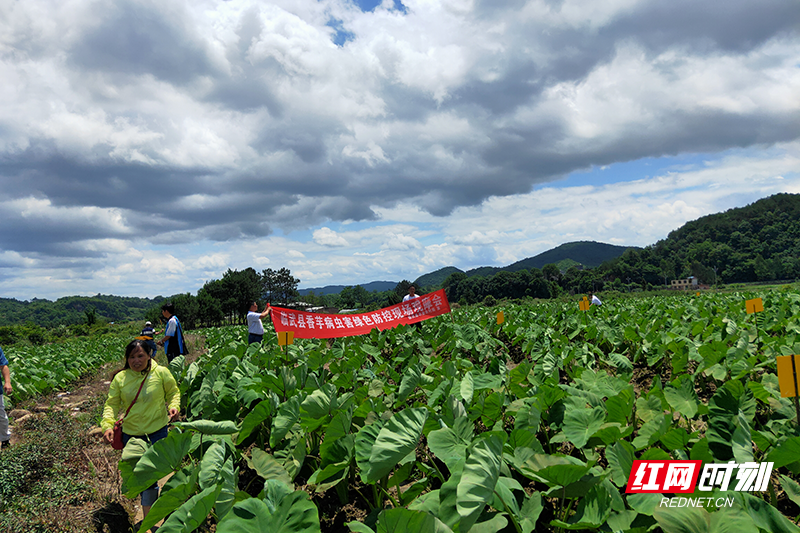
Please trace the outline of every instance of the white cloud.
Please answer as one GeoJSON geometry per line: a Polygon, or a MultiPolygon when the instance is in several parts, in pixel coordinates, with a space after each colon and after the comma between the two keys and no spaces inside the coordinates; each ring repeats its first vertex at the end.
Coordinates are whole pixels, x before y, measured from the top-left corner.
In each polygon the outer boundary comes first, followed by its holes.
{"type": "Polygon", "coordinates": [[[390,233],[387,235],[388,239],[381,247],[382,250],[405,251],[417,249],[421,248],[420,243],[413,237],[401,234],[390,233]]]}
{"type": "Polygon", "coordinates": [[[313,235],[314,241],[318,244],[324,246],[335,247],[348,246],[348,241],[329,228],[324,227],[314,231],[313,235]]]}
{"type": "Polygon", "coordinates": [[[575,238],[644,245],[654,242],[685,221],[781,191],[797,192],[800,52],[794,5],[776,0],[732,0],[723,6],[684,1],[669,5],[649,0],[530,0],[521,5],[460,0],[407,0],[402,11],[388,0],[369,13],[341,0],[236,0],[225,2],[33,0],[1,4],[0,26],[0,220],[0,289],[22,297],[71,291],[196,290],[197,280],[220,275],[219,268],[293,268],[306,281],[350,283],[378,278],[402,279],[453,263],[461,268],[514,262],[575,238]],[[709,164],[661,169],[658,158],[684,156],[704,152],[709,164]],[[614,177],[620,164],[649,159],[660,171],[614,177]],[[600,167],[607,173],[587,172],[588,179],[556,182],[574,172],[600,167]],[[334,45],[335,26],[350,35],[348,42],[334,45]]]}
{"type": "Polygon", "coordinates": [[[206,271],[221,272],[226,269],[230,261],[230,256],[226,253],[216,253],[214,254],[204,255],[192,263],[193,266],[206,271]]]}

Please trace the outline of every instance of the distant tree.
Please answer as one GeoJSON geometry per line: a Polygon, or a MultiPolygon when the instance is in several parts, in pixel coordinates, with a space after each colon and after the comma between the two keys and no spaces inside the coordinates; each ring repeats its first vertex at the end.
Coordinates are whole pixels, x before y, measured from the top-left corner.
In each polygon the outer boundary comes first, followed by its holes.
{"type": "Polygon", "coordinates": [[[546,280],[558,282],[560,280],[561,274],[560,270],[556,265],[551,263],[543,266],[542,271],[543,276],[546,280]]]}
{"type": "Polygon", "coordinates": [[[249,267],[241,271],[228,269],[224,274],[221,280],[225,293],[225,299],[221,301],[222,309],[226,315],[235,317],[237,323],[245,323],[245,318],[251,303],[259,299],[261,292],[261,279],[258,273],[252,268],[249,267]]]}
{"type": "Polygon", "coordinates": [[[404,279],[398,283],[395,287],[394,291],[397,296],[401,299],[408,293],[408,288],[414,284],[408,280],[404,279]]]}
{"type": "Polygon", "coordinates": [[[339,307],[344,308],[367,307],[370,302],[370,293],[360,285],[344,287],[339,294],[339,307]]]}
{"type": "Polygon", "coordinates": [[[345,286],[339,293],[339,306],[342,308],[354,308],[358,303],[352,286],[345,286]]]}
{"type": "Polygon", "coordinates": [[[97,314],[96,310],[92,305],[84,310],[87,325],[91,326],[95,324],[97,320],[97,314]]]}
{"type": "Polygon", "coordinates": [[[270,303],[277,302],[281,302],[286,303],[294,301],[299,295],[297,289],[300,279],[294,277],[289,269],[284,267],[278,270],[268,269],[262,271],[261,278],[261,297],[270,303]]]}
{"type": "Polygon", "coordinates": [[[208,292],[202,289],[198,293],[197,299],[198,307],[198,317],[201,323],[207,326],[219,326],[222,322],[224,318],[224,315],[220,301],[211,296],[208,292]]]}
{"type": "Polygon", "coordinates": [[[199,305],[196,297],[188,293],[173,295],[171,301],[175,307],[175,314],[178,318],[184,330],[197,328],[199,316],[199,305]]]}
{"type": "Polygon", "coordinates": [[[456,302],[460,300],[462,295],[460,287],[460,283],[467,279],[467,275],[463,272],[454,272],[445,279],[443,283],[443,287],[449,301],[456,302]]]}
{"type": "Polygon", "coordinates": [[[402,302],[402,298],[393,290],[383,292],[382,306],[381,304],[380,307],[386,307],[390,306],[395,305],[402,302]]]}

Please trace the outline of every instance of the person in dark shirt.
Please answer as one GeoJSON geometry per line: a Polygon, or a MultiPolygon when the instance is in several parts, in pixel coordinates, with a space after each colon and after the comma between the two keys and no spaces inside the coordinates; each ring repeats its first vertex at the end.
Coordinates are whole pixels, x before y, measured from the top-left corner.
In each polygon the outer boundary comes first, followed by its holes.
{"type": "Polygon", "coordinates": [[[156,343],[154,339],[156,332],[152,325],[150,321],[147,321],[141,333],[139,338],[144,341],[150,347],[151,351],[150,356],[155,358],[157,351],[157,347],[156,343]]]}

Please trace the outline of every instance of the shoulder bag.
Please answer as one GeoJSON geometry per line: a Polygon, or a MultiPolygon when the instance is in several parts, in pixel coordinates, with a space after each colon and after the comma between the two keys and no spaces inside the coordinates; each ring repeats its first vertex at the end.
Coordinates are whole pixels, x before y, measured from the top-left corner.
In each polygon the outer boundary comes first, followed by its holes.
{"type": "Polygon", "coordinates": [[[112,444],[112,448],[116,450],[122,450],[124,446],[122,439],[122,426],[124,419],[128,414],[138,398],[138,397],[149,374],[149,370],[140,386],[134,399],[123,416],[116,421],[114,427],[112,444]]]}

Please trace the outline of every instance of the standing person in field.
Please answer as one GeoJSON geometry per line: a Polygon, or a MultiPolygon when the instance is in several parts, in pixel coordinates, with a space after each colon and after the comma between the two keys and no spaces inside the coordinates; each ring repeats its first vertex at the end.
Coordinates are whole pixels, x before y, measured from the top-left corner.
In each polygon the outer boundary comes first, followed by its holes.
{"type": "MultiPolygon", "coordinates": [[[[415,287],[412,284],[408,289],[408,294],[403,298],[403,302],[406,302],[420,297],[416,293],[415,287]]],[[[411,325],[415,328],[420,328],[420,324],[421,323],[417,322],[411,325]]]]}
{"type": "Polygon", "coordinates": [[[601,306],[602,304],[601,300],[594,293],[590,291],[589,296],[591,301],[590,305],[594,305],[601,306]]]}
{"type": "Polygon", "coordinates": [[[175,309],[172,303],[168,302],[161,306],[162,315],[167,321],[164,337],[157,344],[164,346],[164,351],[169,362],[179,355],[187,353],[183,336],[182,328],[178,319],[175,315],[175,309]]]}
{"type": "MultiPolygon", "coordinates": [[[[168,435],[167,424],[178,416],[180,405],[180,393],[176,382],[171,372],[165,367],[160,365],[149,355],[149,348],[144,340],[137,339],[128,344],[125,350],[125,366],[113,376],[103,414],[101,426],[105,442],[111,444],[113,440],[114,424],[120,417],[124,417],[122,428],[122,440],[125,445],[133,437],[148,441],[151,445],[168,435]]],[[[157,483],[141,493],[141,505],[145,517],[159,494],[159,488],[157,483]]]]}
{"type": "Polygon", "coordinates": [[[11,394],[13,390],[10,380],[10,372],[7,360],[1,347],[0,349],[0,373],[2,373],[3,383],[2,389],[0,389],[0,449],[5,449],[10,446],[10,441],[9,422],[7,414],[5,410],[5,395],[11,394]]]}
{"type": "Polygon", "coordinates": [[[247,316],[248,330],[248,344],[261,343],[264,335],[264,329],[262,319],[271,313],[271,307],[268,302],[263,312],[259,313],[257,302],[253,301],[250,306],[247,316]]]}
{"type": "Polygon", "coordinates": [[[139,337],[140,339],[145,340],[147,344],[151,350],[151,357],[155,357],[157,352],[157,346],[154,340],[156,333],[150,321],[147,321],[139,337]]]}
{"type": "Polygon", "coordinates": [[[419,297],[420,296],[415,293],[415,288],[412,284],[408,289],[408,294],[403,298],[403,302],[419,297]]]}

